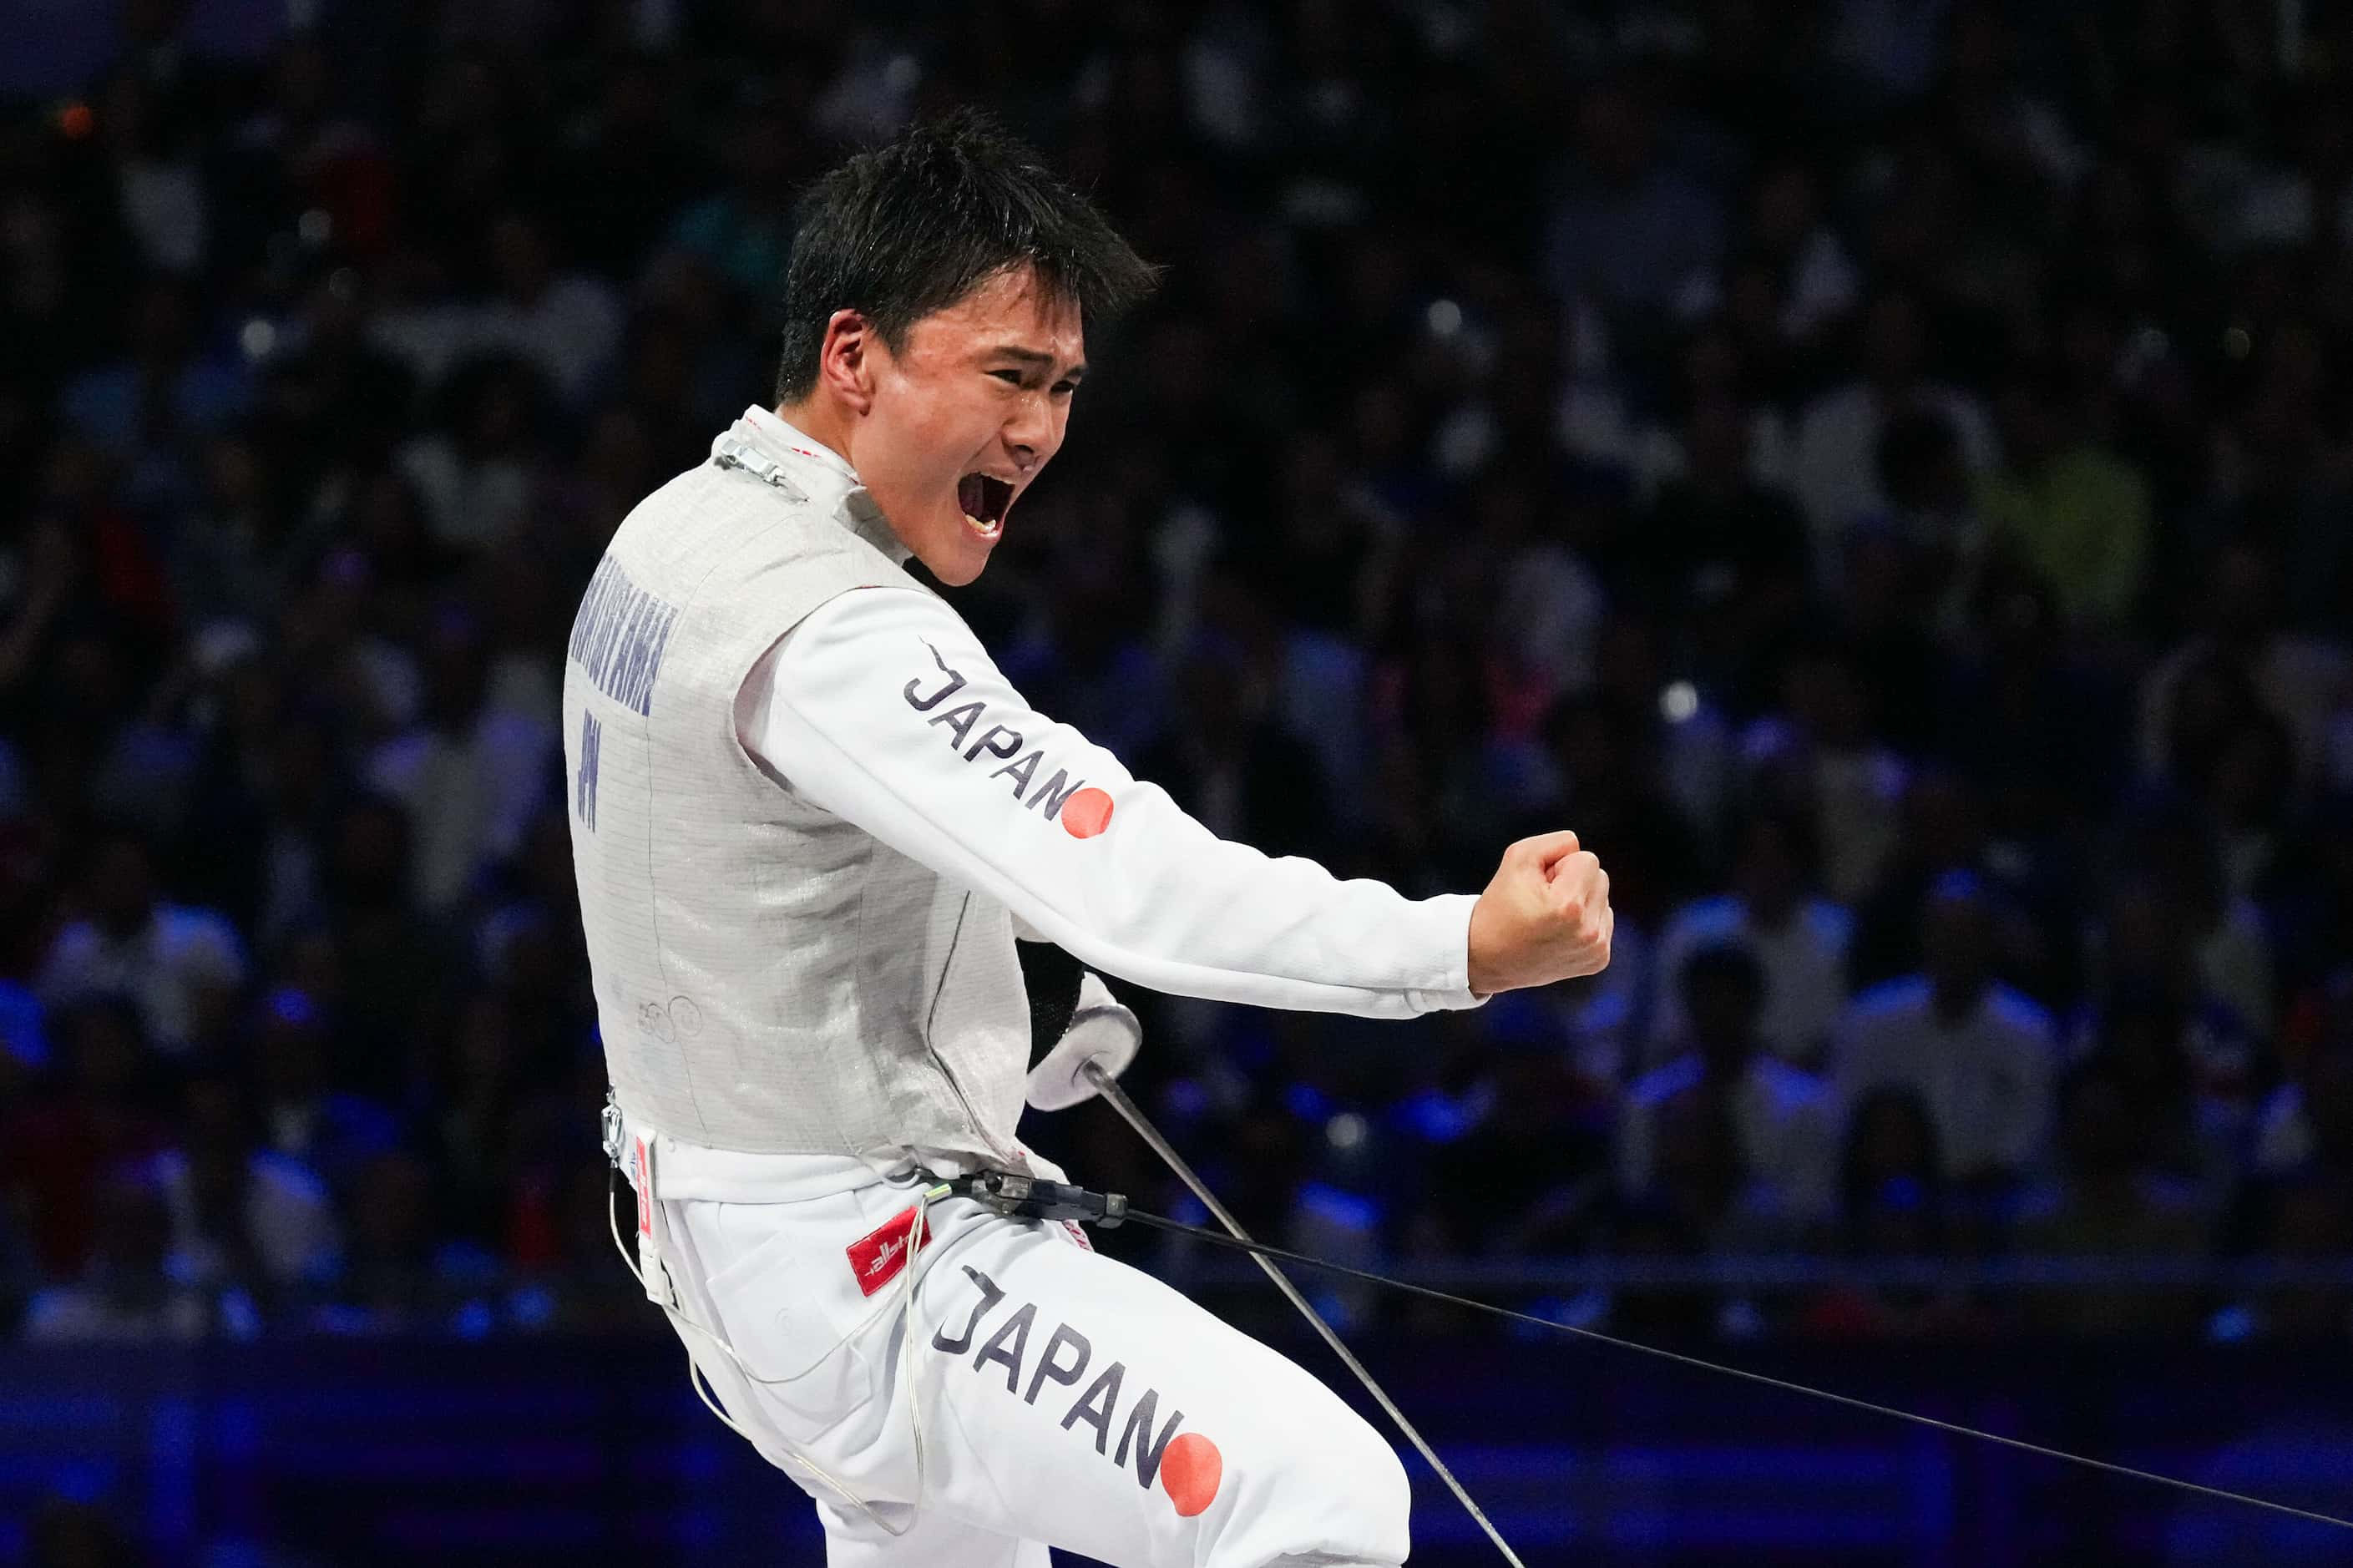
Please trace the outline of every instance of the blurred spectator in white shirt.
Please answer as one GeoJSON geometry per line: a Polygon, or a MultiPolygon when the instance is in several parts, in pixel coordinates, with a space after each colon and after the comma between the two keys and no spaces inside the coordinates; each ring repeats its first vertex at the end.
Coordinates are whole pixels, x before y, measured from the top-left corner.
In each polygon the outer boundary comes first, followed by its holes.
{"type": "Polygon", "coordinates": [[[89,1268],[79,1280],[42,1289],[32,1298],[22,1326],[22,1338],[30,1342],[143,1342],[195,1341],[206,1334],[213,1317],[204,1294],[185,1282],[171,1251],[171,1219],[164,1196],[146,1176],[127,1173],[110,1177],[99,1194],[97,1243],[89,1268]]]}
{"type": "Polygon", "coordinates": [[[1725,237],[1723,205],[1714,193],[1661,154],[1657,115],[1645,92],[1630,77],[1588,91],[1578,100],[1576,160],[1568,185],[1556,204],[1546,237],[1546,268],[1557,299],[1594,298],[1609,312],[1666,310],[1710,276],[1721,258],[1725,237]]]}
{"type": "Polygon", "coordinates": [[[243,361],[202,342],[196,303],[185,285],[160,276],[150,279],[137,299],[126,354],[98,365],[74,379],[62,396],[60,409],[69,425],[111,458],[141,467],[144,481],[165,479],[177,461],[175,441],[194,441],[228,426],[248,410],[253,394],[243,361]]]}
{"type": "Polygon", "coordinates": [[[1845,969],[1852,923],[1848,911],[1835,901],[1810,895],[1805,883],[1807,824],[1788,816],[1761,812],[1748,818],[1739,835],[1731,891],[1689,902],[1669,919],[1660,935],[1654,973],[1659,991],[1651,1014],[1651,1061],[1680,1046],[1691,1029],[1678,992],[1683,964],[1694,953],[1718,944],[1736,943],[1752,953],[1762,969],[1763,993],[1757,1033],[1766,1047],[1779,1058],[1808,1068],[1821,1062],[1826,1040],[1846,1000],[1845,969]]]}
{"type": "Polygon", "coordinates": [[[1969,471],[1980,474],[1994,466],[1997,447],[1991,422],[1982,404],[1968,393],[1926,379],[1923,334],[1917,302],[1902,292],[1886,292],[1870,302],[1862,321],[1862,374],[1808,403],[1799,421],[1790,479],[1813,535],[1818,562],[1825,577],[1835,574],[1842,534],[1858,521],[1887,512],[1889,502],[1880,485],[1878,457],[1882,435],[1891,421],[1916,412],[1934,411],[1951,427],[1969,471]]]}
{"type": "Polygon", "coordinates": [[[1925,972],[1879,987],[1855,999],[1841,1025],[1834,1052],[1841,1102],[1852,1107],[1875,1089],[1905,1088],[1919,1095],[1936,1128],[1947,1177],[1959,1181],[2019,1174],[2043,1152],[2052,1117],[2054,1056],[2051,1020],[2042,1008],[1992,977],[1993,914],[1979,879],[1970,872],[1951,872],[1937,880],[1924,912],[1925,972]]]}
{"type": "Polygon", "coordinates": [[[2189,786],[2211,761],[2207,750],[2222,737],[2205,732],[2210,727],[2234,728],[2243,710],[2243,698],[2236,689],[2204,713],[2195,685],[2209,677],[2217,661],[2228,667],[2231,685],[2247,681],[2261,702],[2287,724],[2294,740],[2297,779],[2306,783],[2327,776],[2331,728],[2353,684],[2353,658],[2343,640],[2300,635],[2286,627],[2281,609],[2280,564],[2275,552],[2258,541],[2242,537],[2216,550],[2193,605],[2205,624],[2150,669],[2140,684],[2137,746],[2142,771],[2189,786]]]}
{"type": "Polygon", "coordinates": [[[208,1076],[187,1085],[180,1145],[157,1156],[153,1170],[170,1213],[176,1249],[187,1259],[191,1278],[209,1283],[283,1289],[322,1277],[332,1268],[338,1250],[337,1226],[325,1183],[292,1155],[259,1147],[234,1083],[208,1076]]]}
{"type": "Polygon", "coordinates": [[[1657,1120],[1665,1105],[1686,1092],[1698,1090],[1721,1101],[1744,1153],[1749,1189],[1743,1201],[1750,1210],[1800,1224],[1827,1220],[1831,1207],[1831,1172],[1836,1137],[1833,1099],[1825,1081],[1777,1058],[1763,1047],[1758,1021],[1767,976],[1757,958],[1744,947],[1727,944],[1701,947],[1682,962],[1677,977],[1684,1025],[1683,1053],[1638,1079],[1628,1092],[1619,1128],[1618,1167],[1621,1187],[1630,1194],[1649,1191],[1656,1180],[1657,1120]]]}
{"type": "Polygon", "coordinates": [[[611,285],[576,272],[557,272],[547,237],[535,218],[512,211],[493,222],[489,234],[490,257],[498,291],[475,317],[470,336],[479,348],[512,352],[536,366],[567,404],[578,405],[614,353],[621,336],[622,312],[619,298],[611,285]]]}
{"type": "Polygon", "coordinates": [[[157,897],[151,855],[138,836],[120,831],[99,841],[82,889],[86,914],[64,926],[51,945],[37,987],[45,1005],[53,1009],[93,994],[115,992],[133,998],[154,1047],[175,1056],[216,1034],[245,980],[246,962],[237,932],[226,919],[212,910],[167,903],[157,897]]]}
{"type": "Polygon", "coordinates": [[[1809,816],[1820,849],[1820,880],[1830,896],[1852,904],[1877,886],[1896,841],[1910,768],[1875,731],[1873,693],[1852,649],[1824,640],[1796,650],[1781,664],[1781,710],[1750,723],[1741,741],[1742,758],[1754,794],[1809,816]]]}
{"type": "Polygon", "coordinates": [[[534,366],[511,354],[496,353],[469,359],[438,394],[448,415],[443,426],[405,440],[393,457],[396,469],[422,500],[434,539],[440,544],[464,552],[483,550],[503,542],[530,514],[543,465],[534,426],[543,389],[534,366]]]}
{"type": "Polygon", "coordinates": [[[418,905],[428,913],[448,910],[466,895],[481,868],[513,854],[548,787],[548,771],[558,744],[556,731],[541,717],[491,700],[481,632],[454,612],[435,626],[427,645],[426,710],[418,722],[380,744],[367,761],[368,784],[406,807],[415,833],[412,887],[418,905]]]}
{"type": "Polygon", "coordinates": [[[2127,809],[2114,837],[2111,861],[2124,869],[2106,899],[2094,950],[2103,984],[2136,978],[2177,989],[2185,996],[2221,1004],[2234,1013],[2246,1034],[2268,1039],[2277,1024],[2271,929],[2259,905],[2230,890],[2220,843],[2208,816],[2184,799],[2161,799],[2127,809]]]}

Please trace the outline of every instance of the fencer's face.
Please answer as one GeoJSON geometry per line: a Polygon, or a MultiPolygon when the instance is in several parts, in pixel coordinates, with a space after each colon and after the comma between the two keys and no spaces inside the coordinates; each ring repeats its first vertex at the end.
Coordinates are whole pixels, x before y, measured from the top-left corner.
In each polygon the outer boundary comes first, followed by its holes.
{"type": "Polygon", "coordinates": [[[983,571],[1018,500],[1062,444],[1073,395],[1084,372],[1082,320],[1077,303],[1041,285],[1035,273],[1026,268],[992,276],[954,304],[914,322],[895,352],[875,336],[867,341],[869,399],[857,425],[852,459],[862,481],[902,542],[944,584],[968,584],[983,571]]]}

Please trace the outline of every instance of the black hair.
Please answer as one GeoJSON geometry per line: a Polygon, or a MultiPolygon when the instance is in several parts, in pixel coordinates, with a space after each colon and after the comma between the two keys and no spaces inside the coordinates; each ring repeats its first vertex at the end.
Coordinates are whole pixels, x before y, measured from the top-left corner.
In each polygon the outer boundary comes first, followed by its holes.
{"type": "Polygon", "coordinates": [[[1086,321],[1115,317],[1149,294],[1157,268],[1141,259],[1096,208],[1047,169],[1038,154],[978,110],[961,110],[913,127],[888,144],[854,156],[819,179],[802,197],[785,279],[777,402],[796,402],[814,389],[827,326],[837,310],[857,309],[894,351],[915,321],[955,303],[976,286],[1012,267],[1033,266],[1048,287],[1077,303],[1086,321]]]}

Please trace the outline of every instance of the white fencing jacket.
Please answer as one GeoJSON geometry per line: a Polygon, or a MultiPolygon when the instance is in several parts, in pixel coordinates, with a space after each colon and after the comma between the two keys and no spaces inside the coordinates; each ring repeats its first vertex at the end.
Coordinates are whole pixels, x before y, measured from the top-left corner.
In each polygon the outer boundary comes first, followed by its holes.
{"type": "Polygon", "coordinates": [[[1270,1006],[1392,1016],[1476,1005],[1465,984],[1470,895],[1411,900],[1378,881],[1336,879],[1316,864],[1220,840],[1108,752],[1025,702],[952,606],[902,570],[907,554],[845,460],[755,406],[714,444],[712,460],[659,489],[622,522],[580,608],[570,643],[564,700],[573,843],[605,1048],[622,1114],[705,1150],[890,1160],[915,1151],[1012,1163],[1031,1037],[1016,937],[1056,942],[1089,966],[1166,992],[1270,1006]]]}

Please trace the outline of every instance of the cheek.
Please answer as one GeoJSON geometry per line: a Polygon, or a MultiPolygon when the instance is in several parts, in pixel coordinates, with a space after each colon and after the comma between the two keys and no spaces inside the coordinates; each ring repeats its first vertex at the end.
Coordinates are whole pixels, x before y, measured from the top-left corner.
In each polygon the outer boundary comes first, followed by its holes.
{"type": "Polygon", "coordinates": [[[903,401],[878,410],[870,439],[875,443],[876,471],[869,474],[869,484],[881,480],[901,494],[901,505],[913,493],[928,492],[942,482],[943,442],[936,405],[903,401]]]}
{"type": "Polygon", "coordinates": [[[909,431],[912,462],[921,465],[927,479],[952,484],[971,466],[973,454],[985,447],[994,423],[988,410],[967,398],[936,397],[918,411],[909,431]]]}
{"type": "Polygon", "coordinates": [[[1058,450],[1065,438],[1072,406],[1067,400],[1055,405],[1050,427],[1052,446],[1048,455],[1053,450],[1058,450]]]}

